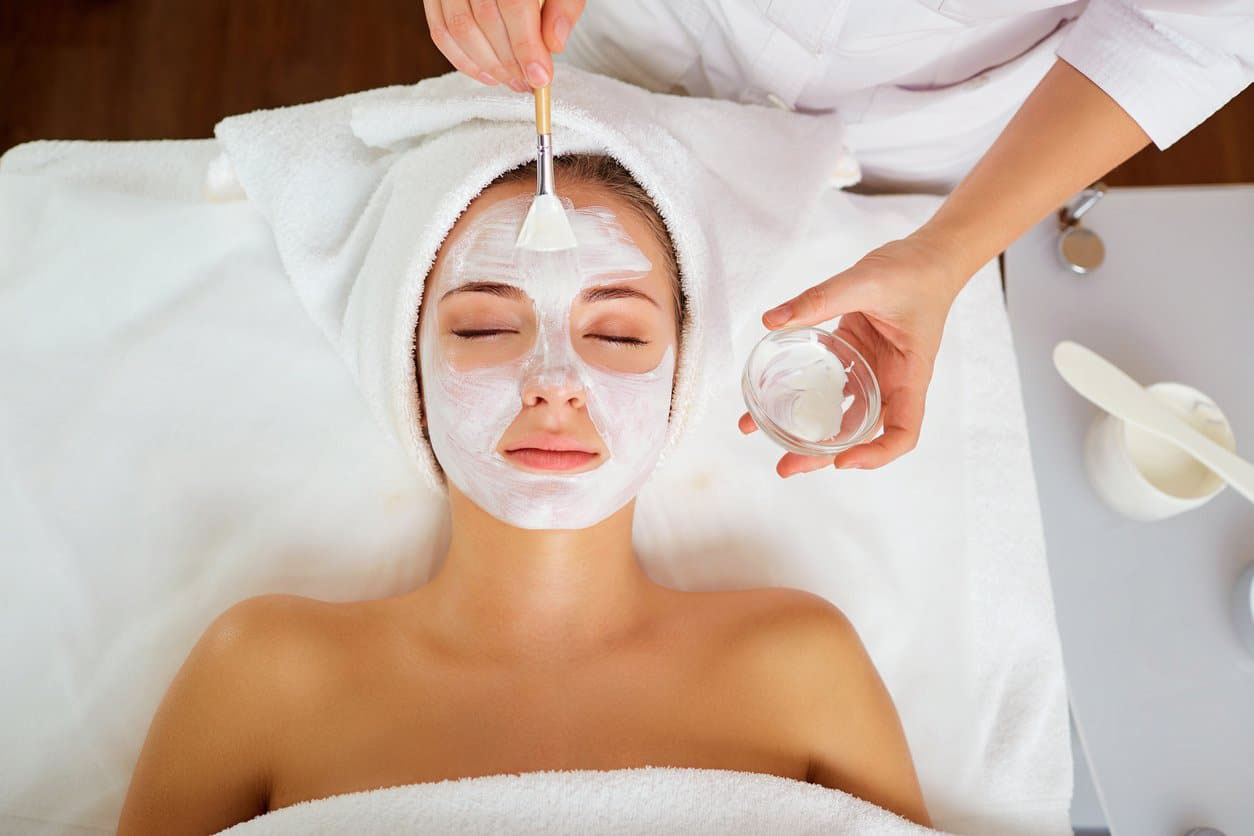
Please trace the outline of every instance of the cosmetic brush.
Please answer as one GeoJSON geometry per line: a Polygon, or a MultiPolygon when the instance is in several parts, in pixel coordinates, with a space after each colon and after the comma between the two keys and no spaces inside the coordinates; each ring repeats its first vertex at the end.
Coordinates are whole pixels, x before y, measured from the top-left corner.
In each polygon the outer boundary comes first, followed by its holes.
{"type": "Polygon", "coordinates": [[[534,89],[537,142],[537,188],[536,195],[520,228],[515,247],[532,250],[545,251],[563,250],[576,247],[577,243],[564,208],[554,190],[553,153],[551,132],[550,85],[534,89]]]}

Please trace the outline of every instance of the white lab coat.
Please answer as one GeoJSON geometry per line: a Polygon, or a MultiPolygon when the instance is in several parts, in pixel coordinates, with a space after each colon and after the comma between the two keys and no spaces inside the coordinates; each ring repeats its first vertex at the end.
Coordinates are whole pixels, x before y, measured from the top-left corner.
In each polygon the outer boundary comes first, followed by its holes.
{"type": "Polygon", "coordinates": [[[972,167],[1058,56],[1082,71],[1125,109],[1161,148],[1169,146],[1254,80],[1254,0],[830,0],[591,0],[559,59],[657,91],[723,98],[803,110],[839,110],[848,126],[847,142],[863,166],[864,181],[873,187],[948,190],[972,167]]]}

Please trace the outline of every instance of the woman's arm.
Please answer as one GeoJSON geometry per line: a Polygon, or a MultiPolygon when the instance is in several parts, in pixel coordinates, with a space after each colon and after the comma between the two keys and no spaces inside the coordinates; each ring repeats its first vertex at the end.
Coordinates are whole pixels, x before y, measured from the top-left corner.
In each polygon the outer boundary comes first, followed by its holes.
{"type": "Polygon", "coordinates": [[[1058,60],[988,151],[917,234],[947,246],[954,255],[960,287],[976,271],[1063,202],[1147,145],[1151,138],[1110,96],[1067,62],[1058,60]]]}
{"type": "Polygon", "coordinates": [[[268,796],[268,777],[264,762],[269,743],[265,692],[258,673],[267,669],[258,621],[265,617],[265,600],[247,599],[224,612],[208,627],[175,676],[154,717],[134,771],[118,825],[118,836],[133,834],[209,834],[266,812],[268,796]]]}
{"type": "Polygon", "coordinates": [[[1161,149],[1170,146],[1254,80],[1254,0],[1092,0],[1059,46],[1057,62],[984,157],[952,194],[925,231],[959,244],[963,252],[964,277],[990,259],[1068,197],[1102,175],[1153,140],[1161,149]]]}
{"type": "MultiPolygon", "coordinates": [[[[835,459],[836,467],[878,468],[914,448],[919,436],[927,389],[950,305],[971,276],[1015,239],[1074,194],[1146,145],[1150,138],[1111,97],[1061,59],[1050,69],[992,146],[925,225],[906,238],[877,248],[853,266],[763,315],[767,328],[821,323],[840,315],[859,313],[866,321],[858,321],[883,393],[883,436],[840,453],[835,459]]],[[[776,467],[782,477],[832,465],[833,458],[806,457],[788,452],[776,467]]],[[[741,420],[742,432],[756,429],[746,414],[741,420]]]]}
{"type": "Polygon", "coordinates": [[[826,604],[810,621],[806,638],[795,645],[805,648],[801,661],[807,672],[807,692],[799,716],[810,753],[807,781],[842,790],[924,826],[932,827],[904,732],[892,699],[851,623],[836,607],[826,604]]]}

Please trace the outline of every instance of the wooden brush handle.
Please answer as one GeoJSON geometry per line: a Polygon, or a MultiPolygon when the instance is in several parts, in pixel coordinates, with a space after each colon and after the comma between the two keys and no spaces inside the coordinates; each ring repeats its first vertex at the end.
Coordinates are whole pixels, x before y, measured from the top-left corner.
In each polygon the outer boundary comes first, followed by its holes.
{"type": "MultiPolygon", "coordinates": [[[[549,84],[543,87],[534,89],[537,134],[551,134],[550,88],[549,84]]],[[[539,8],[543,8],[544,0],[539,0],[539,8]]]]}
{"type": "Polygon", "coordinates": [[[536,130],[538,134],[551,134],[550,91],[550,85],[534,89],[536,130]]]}

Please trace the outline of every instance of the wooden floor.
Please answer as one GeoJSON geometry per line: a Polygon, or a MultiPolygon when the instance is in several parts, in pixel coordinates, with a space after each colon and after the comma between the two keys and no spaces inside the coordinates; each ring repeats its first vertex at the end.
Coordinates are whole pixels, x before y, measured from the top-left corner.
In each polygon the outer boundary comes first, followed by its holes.
{"type": "MultiPolygon", "coordinates": [[[[0,0],[0,151],[30,139],[139,139],[208,137],[220,117],[251,110],[300,103],[390,84],[413,82],[452,69],[428,40],[421,0],[0,0]]],[[[1254,181],[1254,91],[1251,87],[1166,153],[1148,148],[1106,178],[1113,186],[1254,181]]]]}

